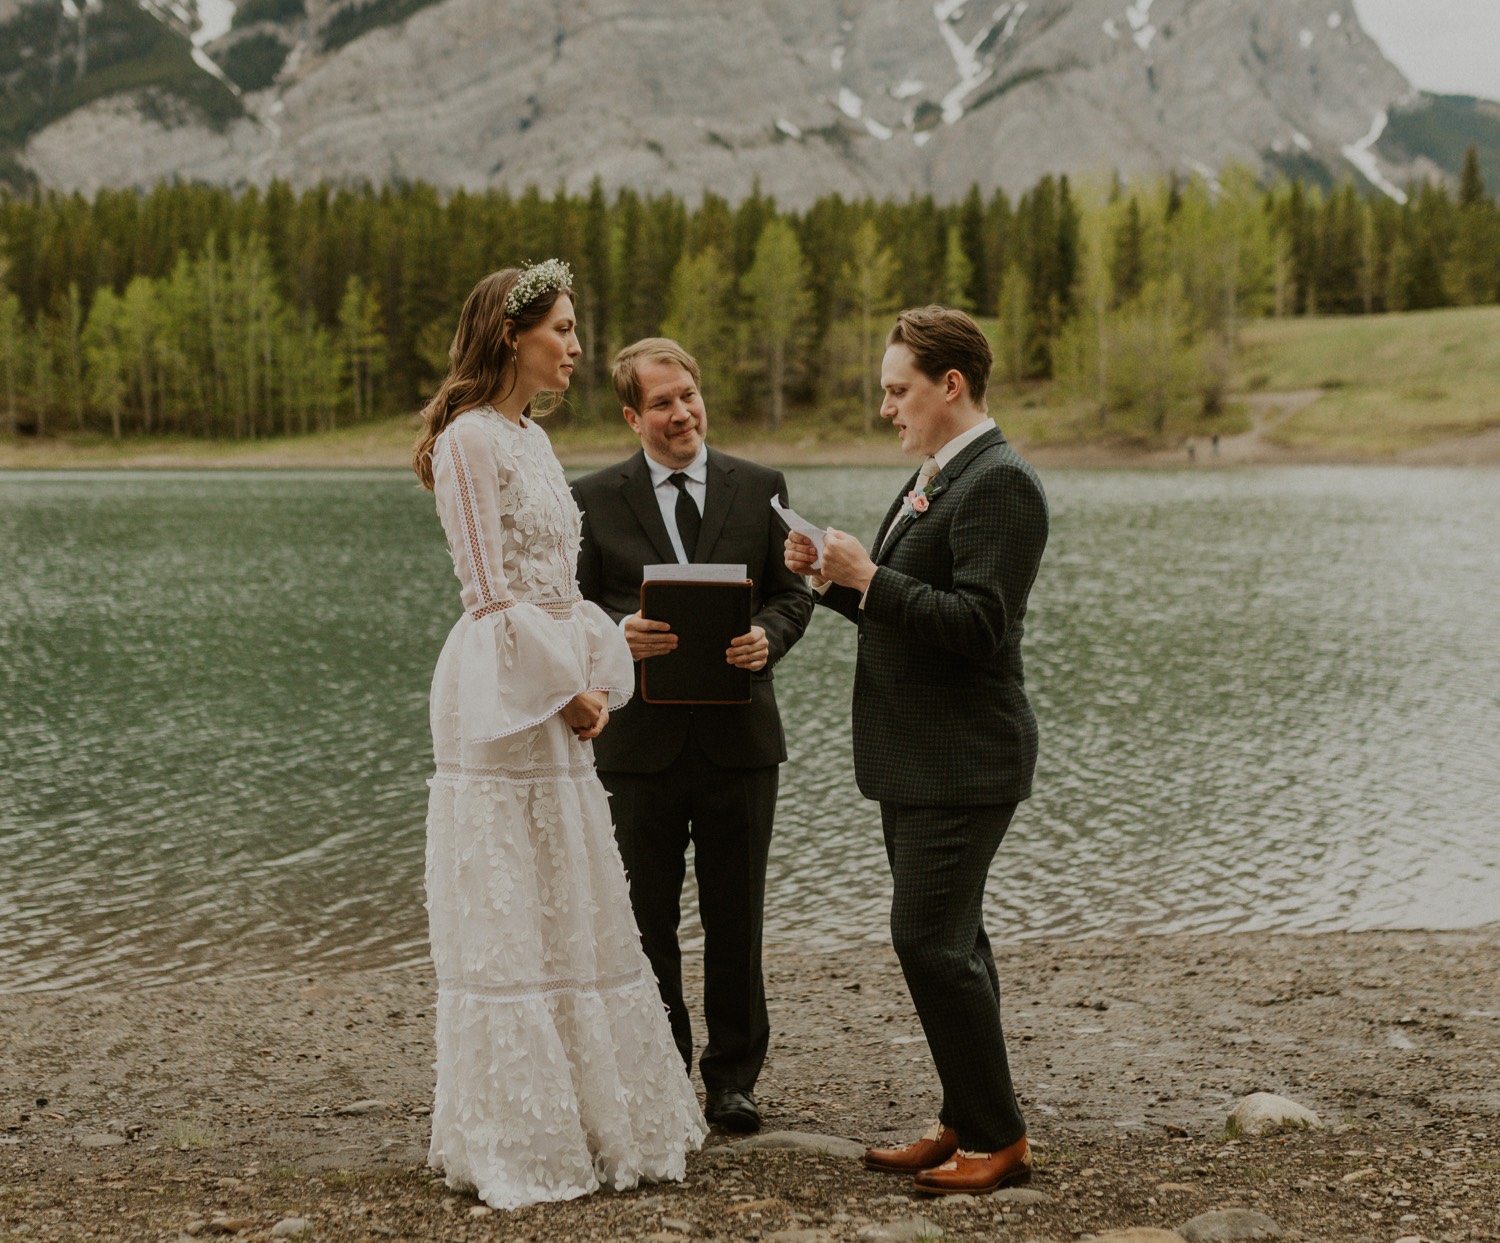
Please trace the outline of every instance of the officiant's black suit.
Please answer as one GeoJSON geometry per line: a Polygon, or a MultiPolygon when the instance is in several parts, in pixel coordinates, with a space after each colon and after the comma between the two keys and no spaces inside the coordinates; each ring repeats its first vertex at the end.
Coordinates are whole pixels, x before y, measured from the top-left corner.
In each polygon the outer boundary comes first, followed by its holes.
{"type": "MultiPolygon", "coordinates": [[[[692,1037],[682,990],[678,925],[687,846],[691,838],[704,930],[704,1009],[708,1038],[698,1065],[707,1090],[752,1090],[765,1058],[770,1033],[761,968],[762,906],[780,763],[787,754],[774,692],[773,667],[805,630],[814,604],[804,580],[785,568],[782,552],[784,528],[770,507],[771,497],[788,500],[781,473],[709,449],[702,519],[693,561],[744,563],[752,583],[752,624],[763,627],[770,648],[766,666],[752,675],[749,705],[663,705],[643,701],[637,664],[637,693],[610,721],[595,743],[595,763],[611,797],[611,811],[644,947],[655,971],[678,1047],[691,1067],[692,1037]]],[[[617,621],[639,610],[642,566],[677,561],[642,453],[580,479],[572,486],[583,517],[578,579],[581,592],[617,621]]]]}
{"type": "Polygon", "coordinates": [[[1038,727],[1025,693],[1020,649],[1029,592],[1048,536],[1048,510],[1039,479],[994,427],[961,450],[934,478],[926,513],[903,513],[901,499],[916,481],[910,479],[891,506],[874,543],[877,569],[863,600],[852,588],[833,586],[820,600],[859,626],[853,701],[853,742],[856,779],[862,793],[878,802],[895,885],[891,919],[893,940],[944,1090],[941,1120],[955,1129],[965,1150],[997,1152],[1022,1137],[1026,1128],[1014,1098],[1000,1023],[998,974],[982,922],[981,906],[988,869],[1019,801],[1029,796],[1038,752],[1038,727]]]}

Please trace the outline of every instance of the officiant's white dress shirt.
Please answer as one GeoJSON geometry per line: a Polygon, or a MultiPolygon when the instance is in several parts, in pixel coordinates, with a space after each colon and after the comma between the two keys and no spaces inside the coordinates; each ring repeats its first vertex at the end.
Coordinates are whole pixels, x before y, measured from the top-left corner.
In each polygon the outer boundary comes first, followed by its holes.
{"type": "MultiPolygon", "coordinates": [[[[678,494],[676,486],[669,479],[677,470],[659,463],[648,455],[646,459],[656,499],[678,563],[687,564],[689,560],[686,554],[677,528],[675,511],[678,494]]],[[[701,514],[705,509],[707,472],[707,449],[705,444],[691,463],[681,471],[687,478],[686,490],[701,514]]]]}
{"type": "MultiPolygon", "coordinates": [[[[660,464],[647,453],[646,460],[654,492],[677,562],[685,565],[688,561],[676,521],[677,487],[670,482],[670,477],[677,472],[674,468],[660,464]]],[[[695,458],[681,473],[687,476],[686,491],[702,513],[706,505],[707,449],[704,444],[695,458]]],[[[626,623],[635,615],[626,615],[618,624],[620,631],[624,634],[626,623]]]]}

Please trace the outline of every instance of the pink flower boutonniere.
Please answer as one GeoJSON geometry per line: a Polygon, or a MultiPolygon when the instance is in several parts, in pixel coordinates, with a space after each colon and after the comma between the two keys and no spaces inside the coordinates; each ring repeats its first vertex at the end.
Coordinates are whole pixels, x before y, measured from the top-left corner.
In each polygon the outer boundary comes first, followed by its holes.
{"type": "Polygon", "coordinates": [[[913,490],[906,495],[907,507],[915,514],[920,514],[926,512],[930,504],[930,500],[926,491],[920,492],[913,490]]]}

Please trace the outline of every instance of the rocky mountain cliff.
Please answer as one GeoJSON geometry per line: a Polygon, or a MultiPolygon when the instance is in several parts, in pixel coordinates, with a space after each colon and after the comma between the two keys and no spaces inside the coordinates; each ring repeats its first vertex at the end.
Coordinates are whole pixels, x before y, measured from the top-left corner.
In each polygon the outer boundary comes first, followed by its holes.
{"type": "MultiPolygon", "coordinates": [[[[446,187],[625,185],[695,197],[706,188],[737,200],[758,184],[788,206],[825,194],[959,198],[971,184],[1022,191],[1047,172],[1136,174],[1212,172],[1230,161],[1332,181],[1352,174],[1393,195],[1405,178],[1453,170],[1452,145],[1435,140],[1453,126],[1411,123],[1431,108],[1363,32],[1349,0],[581,0],[100,0],[0,0],[0,179],[84,191],[186,177],[225,183],[422,180],[446,187]]],[[[1448,100],[1485,149],[1500,152],[1500,109],[1448,100]]]]}

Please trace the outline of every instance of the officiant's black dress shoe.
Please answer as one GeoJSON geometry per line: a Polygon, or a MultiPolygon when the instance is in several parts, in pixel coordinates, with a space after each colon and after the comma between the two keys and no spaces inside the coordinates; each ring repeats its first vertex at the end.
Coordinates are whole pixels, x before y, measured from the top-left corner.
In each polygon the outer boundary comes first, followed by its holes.
{"type": "Polygon", "coordinates": [[[727,1131],[744,1134],[758,1132],[761,1127],[761,1116],[753,1096],[747,1092],[736,1089],[720,1089],[708,1091],[705,1116],[709,1123],[727,1131]]]}

